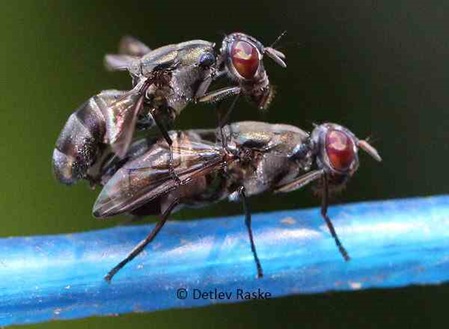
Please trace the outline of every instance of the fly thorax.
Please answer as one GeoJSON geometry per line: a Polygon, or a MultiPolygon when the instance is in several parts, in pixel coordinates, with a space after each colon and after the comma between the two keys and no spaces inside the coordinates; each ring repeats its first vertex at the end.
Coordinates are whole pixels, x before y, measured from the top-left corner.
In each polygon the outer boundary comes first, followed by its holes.
{"type": "Polygon", "coordinates": [[[204,70],[194,65],[190,65],[189,67],[185,67],[180,69],[177,69],[174,73],[172,79],[172,88],[175,93],[182,92],[184,93],[185,97],[193,97],[195,91],[205,75],[202,74],[204,70]]]}
{"type": "Polygon", "coordinates": [[[167,99],[167,103],[171,108],[175,109],[178,114],[191,102],[192,102],[196,88],[199,83],[199,79],[194,79],[187,70],[180,70],[175,73],[170,83],[169,91],[167,91],[167,94],[170,95],[167,99]]]}
{"type": "Polygon", "coordinates": [[[305,172],[308,171],[310,171],[313,165],[313,157],[311,153],[311,151],[305,158],[299,161],[301,170],[305,172]]]}
{"type": "Polygon", "coordinates": [[[234,154],[232,161],[227,161],[224,170],[225,177],[227,177],[227,181],[228,189],[232,191],[242,185],[244,185],[254,177],[257,170],[257,160],[251,160],[245,156],[241,157],[241,152],[239,152],[240,155],[236,157],[234,154]]]}
{"type": "Polygon", "coordinates": [[[238,151],[238,155],[239,162],[243,165],[249,165],[254,162],[257,161],[257,156],[253,150],[246,148],[242,148],[238,151]]]}
{"type": "Polygon", "coordinates": [[[311,170],[313,165],[316,160],[317,162],[316,156],[316,152],[313,140],[308,138],[301,142],[296,144],[291,151],[289,155],[289,159],[295,163],[298,168],[298,172],[303,172],[311,170]]]}

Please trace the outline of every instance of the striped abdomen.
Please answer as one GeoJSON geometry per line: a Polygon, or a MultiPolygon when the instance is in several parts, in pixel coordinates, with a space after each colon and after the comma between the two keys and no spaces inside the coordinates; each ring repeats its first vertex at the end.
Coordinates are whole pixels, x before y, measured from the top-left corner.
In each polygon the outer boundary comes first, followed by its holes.
{"type": "Polygon", "coordinates": [[[52,159],[53,171],[56,177],[61,183],[68,184],[73,184],[80,179],[85,178],[88,170],[100,155],[104,140],[105,132],[106,128],[105,124],[104,111],[125,92],[114,90],[108,90],[92,97],[71,115],[66,123],[57,140],[52,159]]]}

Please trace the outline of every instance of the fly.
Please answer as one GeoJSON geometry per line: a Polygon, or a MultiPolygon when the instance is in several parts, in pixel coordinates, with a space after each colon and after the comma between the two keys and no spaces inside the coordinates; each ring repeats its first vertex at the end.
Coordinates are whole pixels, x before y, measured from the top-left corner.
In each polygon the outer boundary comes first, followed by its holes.
{"type": "MultiPolygon", "coordinates": [[[[120,157],[124,157],[133,138],[135,129],[144,130],[157,126],[170,147],[172,142],[166,127],[171,125],[184,108],[191,102],[216,102],[230,95],[237,95],[241,93],[249,97],[262,110],[268,106],[274,94],[262,62],[265,53],[283,67],[285,55],[271,47],[265,47],[254,38],[242,33],[234,33],[225,37],[219,54],[215,53],[213,43],[201,40],[194,40],[165,46],[152,50],[140,41],[131,37],[122,38],[119,48],[119,54],[105,56],[105,67],[113,71],[128,71],[132,78],[132,89],[128,91],[106,90],[92,97],[71,115],[60,134],[53,153],[53,170],[57,179],[64,184],[73,184],[82,178],[88,179],[92,186],[98,184],[89,171],[103,156],[109,148],[120,157]],[[225,73],[232,79],[238,81],[238,86],[207,93],[210,83],[225,73]]],[[[174,173],[171,156],[168,161],[173,179],[179,184],[179,177],[174,173]]]]}
{"type": "Polygon", "coordinates": [[[167,161],[171,151],[163,139],[148,139],[139,141],[126,162],[116,166],[105,166],[102,171],[105,185],[94,205],[93,212],[95,217],[104,218],[126,213],[140,216],[149,215],[160,215],[159,221],[147,237],[143,240],[118,264],[104,277],[109,282],[116,273],[139,254],[157,235],[172,212],[183,207],[196,206],[206,206],[225,199],[242,201],[251,249],[255,261],[258,278],[263,276],[262,266],[258,257],[251,226],[251,215],[247,197],[265,192],[277,193],[294,191],[312,182],[322,193],[321,213],[340,252],[346,261],[350,259],[340,240],[327,213],[329,193],[345,185],[358,168],[358,151],[360,147],[378,161],[382,161],[379,154],[367,141],[358,139],[351,131],[337,124],[327,123],[316,126],[311,134],[293,126],[282,124],[271,124],[260,122],[240,122],[223,127],[226,137],[225,148],[220,140],[216,141],[221,135],[219,130],[202,130],[172,131],[168,133],[173,141],[173,169],[183,184],[176,184],[171,177],[167,161]]]}
{"type": "Polygon", "coordinates": [[[153,51],[136,39],[126,37],[121,41],[118,55],[107,55],[105,59],[106,67],[112,70],[128,70],[132,76],[133,87],[130,91],[109,90],[103,91],[92,97],[70,116],[57,141],[53,156],[53,170],[58,180],[66,184],[72,184],[82,178],[89,178],[88,171],[109,146],[120,157],[124,157],[132,140],[136,128],[143,130],[158,126],[170,145],[164,122],[171,123],[189,103],[194,100],[200,85],[210,83],[204,80],[209,76],[215,61],[214,43],[201,40],[195,40],[164,46],[153,51]]]}

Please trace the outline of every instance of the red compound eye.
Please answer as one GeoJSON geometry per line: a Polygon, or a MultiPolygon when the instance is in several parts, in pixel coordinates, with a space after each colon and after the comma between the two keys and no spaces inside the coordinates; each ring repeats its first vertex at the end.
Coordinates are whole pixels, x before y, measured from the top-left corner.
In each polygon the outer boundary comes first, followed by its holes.
{"type": "Polygon", "coordinates": [[[326,135],[325,144],[326,152],[331,166],[336,170],[340,171],[344,171],[348,170],[355,159],[354,144],[352,138],[345,133],[341,131],[337,130],[330,130],[326,135]]]}
{"type": "Polygon", "coordinates": [[[231,47],[231,55],[232,63],[236,70],[240,75],[246,79],[250,79],[253,78],[259,66],[259,54],[257,48],[251,44],[245,41],[240,40],[233,43],[231,47]]]}

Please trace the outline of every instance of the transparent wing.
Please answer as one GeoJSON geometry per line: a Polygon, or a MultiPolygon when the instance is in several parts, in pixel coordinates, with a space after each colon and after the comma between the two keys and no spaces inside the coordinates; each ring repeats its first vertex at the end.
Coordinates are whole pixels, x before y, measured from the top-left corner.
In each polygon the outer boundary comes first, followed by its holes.
{"type": "Polygon", "coordinates": [[[135,38],[131,36],[125,36],[120,40],[119,47],[119,54],[140,57],[150,52],[151,50],[149,47],[142,42],[135,38]]]}
{"type": "Polygon", "coordinates": [[[105,68],[109,71],[124,71],[128,70],[131,65],[134,61],[138,59],[138,57],[128,56],[130,55],[111,54],[107,54],[104,58],[104,64],[105,68]]]}
{"type": "Polygon", "coordinates": [[[123,71],[128,70],[132,63],[137,60],[151,51],[152,50],[143,43],[135,38],[130,36],[124,36],[120,41],[118,54],[107,54],[104,59],[104,64],[106,69],[110,71],[123,71]]]}
{"type": "Polygon", "coordinates": [[[143,99],[140,89],[145,81],[143,80],[137,84],[134,88],[109,106],[109,107],[104,110],[104,114],[106,123],[106,142],[110,144],[113,150],[119,157],[123,157],[126,153],[133,136],[137,119],[137,116],[141,108],[143,99]]]}
{"type": "MultiPolygon", "coordinates": [[[[171,174],[169,166],[169,154],[170,150],[165,140],[162,139],[139,157],[127,163],[115,173],[105,186],[96,201],[93,211],[95,217],[108,217],[123,213],[129,212],[164,194],[171,192],[178,186],[171,174]]],[[[172,164],[174,172],[180,179],[182,184],[186,184],[193,178],[210,173],[221,168],[222,158],[221,150],[217,148],[211,143],[199,141],[193,141],[184,133],[177,134],[172,132],[171,137],[173,141],[173,159],[172,164]]]]}

